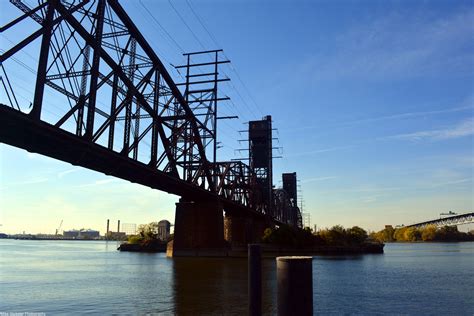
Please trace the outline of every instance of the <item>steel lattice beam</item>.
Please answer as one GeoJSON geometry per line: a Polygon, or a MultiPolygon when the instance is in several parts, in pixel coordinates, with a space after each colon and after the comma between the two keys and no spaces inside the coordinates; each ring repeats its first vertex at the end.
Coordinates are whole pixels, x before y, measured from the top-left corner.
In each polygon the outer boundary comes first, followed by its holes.
{"type": "MultiPolygon", "coordinates": [[[[229,99],[218,95],[216,83],[230,80],[218,77],[217,65],[229,62],[218,58],[219,50],[209,51],[215,54],[214,62],[193,64],[189,62],[190,56],[204,52],[187,54],[188,61],[185,91],[181,92],[161,61],[117,0],[75,1],[48,0],[40,1],[34,9],[19,0],[9,1],[21,10],[22,15],[0,28],[4,33],[28,20],[40,27],[0,55],[2,71],[14,55],[36,40],[40,41],[33,97],[30,108],[0,104],[0,141],[24,149],[184,197],[191,200],[216,199],[236,210],[263,217],[264,209],[256,201],[258,182],[254,170],[240,161],[220,162],[216,161],[217,137],[217,102],[229,99]],[[208,74],[190,73],[190,69],[199,65],[214,67],[208,74]],[[52,120],[46,110],[54,102],[61,102],[55,109],[60,114],[52,120]],[[191,85],[211,84],[208,88],[189,89],[191,85]],[[205,154],[208,144],[210,150],[212,154],[205,154]]],[[[274,218],[277,223],[289,223],[294,218],[283,205],[284,214],[274,218]]]]}
{"type": "Polygon", "coordinates": [[[474,220],[474,212],[469,212],[471,213],[467,213],[448,217],[431,220],[414,224],[405,226],[406,227],[414,227],[419,228],[427,226],[432,225],[439,227],[440,227],[465,224],[472,223],[474,220]]]}

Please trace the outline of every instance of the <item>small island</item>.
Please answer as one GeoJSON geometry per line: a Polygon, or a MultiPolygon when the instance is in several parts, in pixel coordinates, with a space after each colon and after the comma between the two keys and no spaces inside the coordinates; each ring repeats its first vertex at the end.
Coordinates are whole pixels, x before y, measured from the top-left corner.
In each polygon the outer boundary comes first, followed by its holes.
{"type": "Polygon", "coordinates": [[[166,252],[166,249],[168,241],[172,240],[173,236],[171,234],[166,240],[162,240],[159,236],[158,232],[159,228],[159,223],[155,222],[138,226],[138,233],[135,235],[129,236],[126,242],[121,244],[117,249],[121,251],[140,252],[166,252]]]}
{"type": "MultiPolygon", "coordinates": [[[[301,229],[294,228],[286,225],[278,227],[265,229],[261,241],[263,255],[267,257],[296,254],[305,255],[332,254],[348,254],[383,253],[384,243],[370,237],[365,230],[357,226],[347,229],[339,225],[334,226],[328,229],[324,229],[314,232],[309,228],[301,229]]],[[[158,223],[154,222],[149,224],[139,226],[137,235],[129,236],[127,242],[121,244],[117,249],[121,251],[142,252],[166,252],[168,242],[173,241],[173,235],[171,235],[165,240],[160,239],[158,233],[158,223]]],[[[246,256],[247,252],[246,247],[232,247],[228,244],[228,249],[227,256],[234,256],[239,257],[246,256]]]]}
{"type": "Polygon", "coordinates": [[[357,226],[350,228],[345,228],[339,224],[331,228],[319,230],[314,233],[308,226],[304,229],[297,229],[287,226],[281,226],[275,229],[267,228],[262,239],[264,252],[270,253],[275,252],[275,255],[289,255],[296,254],[315,255],[334,254],[338,255],[353,254],[378,254],[383,253],[384,244],[371,238],[365,230],[357,226]]]}

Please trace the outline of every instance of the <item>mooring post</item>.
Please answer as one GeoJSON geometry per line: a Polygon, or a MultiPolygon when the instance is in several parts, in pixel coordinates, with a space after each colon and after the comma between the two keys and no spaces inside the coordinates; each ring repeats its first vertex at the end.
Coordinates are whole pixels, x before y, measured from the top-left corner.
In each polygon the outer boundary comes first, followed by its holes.
{"type": "Polygon", "coordinates": [[[249,315],[252,316],[261,315],[262,301],[262,292],[261,251],[261,246],[257,244],[249,244],[248,247],[248,299],[249,315]]]}
{"type": "Polygon", "coordinates": [[[287,315],[313,315],[313,295],[312,272],[312,257],[293,257],[277,257],[277,297],[278,315],[286,316],[287,315]]]}

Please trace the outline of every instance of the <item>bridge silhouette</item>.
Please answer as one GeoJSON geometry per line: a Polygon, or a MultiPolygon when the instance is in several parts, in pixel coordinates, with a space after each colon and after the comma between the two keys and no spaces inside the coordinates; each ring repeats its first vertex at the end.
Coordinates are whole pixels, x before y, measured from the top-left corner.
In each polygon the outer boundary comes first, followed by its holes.
{"type": "Polygon", "coordinates": [[[15,32],[16,42],[1,52],[0,63],[2,90],[0,109],[0,142],[176,195],[182,197],[176,206],[175,233],[172,255],[212,255],[225,253],[226,242],[236,246],[258,241],[266,227],[285,225],[302,228],[301,214],[297,204],[296,173],[283,174],[283,189],[274,189],[272,166],[272,116],[249,122],[248,137],[248,164],[240,160],[222,161],[217,160],[217,126],[219,120],[231,118],[218,116],[218,103],[229,99],[219,94],[218,84],[231,79],[220,77],[219,66],[231,61],[222,59],[222,49],[184,54],[187,64],[175,67],[185,71],[184,82],[175,83],[163,63],[117,0],[77,1],[47,0],[32,8],[20,0],[10,0],[11,4],[20,10],[18,15],[1,27],[0,32],[15,32]],[[11,62],[26,67],[23,59],[17,55],[21,51],[38,58],[36,70],[29,68],[34,77],[16,85],[11,78],[11,62]],[[19,103],[18,88],[25,82],[34,88],[33,97],[19,103]],[[36,30],[31,33],[23,34],[28,29],[36,30]]]}
{"type": "Polygon", "coordinates": [[[436,219],[426,221],[408,225],[404,226],[406,227],[414,227],[419,228],[428,226],[432,225],[438,227],[450,226],[457,225],[473,223],[474,217],[474,212],[467,212],[469,213],[460,214],[456,214],[452,216],[443,217],[436,219]]]}

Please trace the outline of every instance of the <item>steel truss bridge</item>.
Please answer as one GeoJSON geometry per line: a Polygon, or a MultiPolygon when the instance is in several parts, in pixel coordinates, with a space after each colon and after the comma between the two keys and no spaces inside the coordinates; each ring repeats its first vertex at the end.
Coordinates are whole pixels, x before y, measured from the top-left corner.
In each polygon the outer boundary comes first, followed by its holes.
{"type": "Polygon", "coordinates": [[[219,76],[218,66],[230,61],[222,60],[220,50],[184,54],[188,64],[176,67],[186,70],[184,81],[176,84],[160,59],[117,0],[43,0],[35,7],[30,7],[20,0],[10,0],[20,14],[0,28],[1,33],[14,34],[15,42],[1,50],[0,67],[2,99],[5,104],[0,104],[0,142],[47,156],[176,195],[191,201],[216,201],[235,213],[265,218],[274,223],[301,227],[301,214],[294,201],[280,191],[269,201],[262,198],[260,183],[251,162],[247,165],[241,161],[217,161],[217,134],[218,110],[217,103],[229,99],[218,94],[218,83],[229,80],[219,76]],[[24,103],[18,96],[18,89],[12,82],[11,63],[24,64],[22,51],[38,60],[36,69],[30,69],[34,75],[20,84],[35,89],[32,98],[24,103]],[[196,72],[206,66],[209,72],[196,72]],[[212,60],[202,60],[206,56],[212,60]]]}
{"type": "Polygon", "coordinates": [[[468,213],[452,216],[436,219],[418,223],[405,226],[408,227],[414,227],[418,228],[425,227],[431,225],[438,227],[451,226],[465,224],[473,223],[474,221],[474,212],[469,212],[471,213],[468,213]]]}

